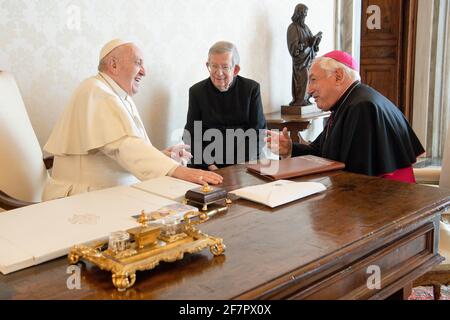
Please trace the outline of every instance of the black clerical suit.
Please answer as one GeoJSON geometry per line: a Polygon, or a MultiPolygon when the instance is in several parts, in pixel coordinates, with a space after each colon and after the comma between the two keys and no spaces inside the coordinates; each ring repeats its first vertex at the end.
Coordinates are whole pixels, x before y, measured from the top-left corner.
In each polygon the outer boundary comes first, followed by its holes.
{"type": "Polygon", "coordinates": [[[400,110],[388,99],[372,88],[357,81],[349,88],[331,109],[332,113],[324,130],[310,145],[298,144],[293,144],[292,156],[311,154],[334,160],[340,161],[345,163],[347,171],[375,176],[391,173],[399,169],[410,167],[424,150],[420,142],[400,110]]]}
{"type": "Polygon", "coordinates": [[[202,81],[192,86],[189,91],[189,106],[185,130],[189,133],[190,137],[185,134],[183,138],[184,142],[191,145],[191,152],[193,156],[190,166],[206,169],[211,163],[220,168],[243,160],[247,161],[259,158],[263,144],[264,133],[259,131],[266,128],[266,124],[262,104],[259,84],[252,80],[237,75],[228,90],[224,92],[219,91],[209,78],[202,81]],[[220,152],[213,151],[214,161],[204,161],[203,152],[215,138],[210,141],[203,140],[203,133],[209,129],[216,129],[221,132],[223,139],[220,152]],[[227,133],[227,129],[241,129],[245,132],[249,129],[256,129],[258,134],[257,145],[249,146],[249,139],[240,142],[235,138],[233,145],[227,144],[226,136],[234,133],[227,133]],[[195,136],[194,121],[202,121],[202,131],[195,136]],[[245,147],[245,159],[237,158],[238,152],[242,152],[245,147]],[[222,152],[223,157],[219,157],[222,152]],[[234,152],[234,158],[231,153],[234,152]]]}

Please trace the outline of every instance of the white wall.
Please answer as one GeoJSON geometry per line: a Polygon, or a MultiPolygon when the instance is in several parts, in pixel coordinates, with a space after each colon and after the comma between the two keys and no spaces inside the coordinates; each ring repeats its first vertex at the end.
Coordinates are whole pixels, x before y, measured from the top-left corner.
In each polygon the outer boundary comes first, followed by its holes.
{"type": "MultiPolygon", "coordinates": [[[[41,146],[45,144],[53,126],[73,91],[81,80],[96,73],[99,49],[109,40],[119,37],[131,39],[141,44],[149,71],[135,99],[152,142],[160,148],[171,143],[170,138],[172,130],[184,127],[187,111],[188,87],[208,76],[205,64],[208,49],[217,40],[233,41],[241,53],[241,75],[260,81],[265,112],[278,110],[280,105],[290,102],[291,70],[291,59],[287,50],[286,33],[295,5],[300,1],[282,0],[50,0],[0,0],[0,69],[14,73],[24,98],[30,118],[41,146]]],[[[334,49],[334,0],[302,0],[310,8],[306,22],[314,34],[321,30],[324,34],[319,55],[334,49]]]]}

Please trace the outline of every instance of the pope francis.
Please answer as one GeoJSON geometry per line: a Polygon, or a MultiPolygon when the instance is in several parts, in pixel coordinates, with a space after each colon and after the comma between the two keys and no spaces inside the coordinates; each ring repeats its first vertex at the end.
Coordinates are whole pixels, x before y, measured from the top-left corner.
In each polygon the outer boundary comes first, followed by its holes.
{"type": "Polygon", "coordinates": [[[212,172],[188,168],[173,159],[184,160],[192,155],[182,149],[169,148],[161,152],[151,144],[132,98],[138,91],[141,79],[146,75],[142,53],[136,45],[116,38],[108,43],[101,49],[97,75],[82,82],[75,92],[57,123],[43,149],[54,155],[54,163],[51,177],[46,184],[42,197],[44,201],[114,186],[134,183],[140,180],[145,180],[166,175],[200,184],[206,183],[217,184],[222,182],[222,177],[212,172]]]}

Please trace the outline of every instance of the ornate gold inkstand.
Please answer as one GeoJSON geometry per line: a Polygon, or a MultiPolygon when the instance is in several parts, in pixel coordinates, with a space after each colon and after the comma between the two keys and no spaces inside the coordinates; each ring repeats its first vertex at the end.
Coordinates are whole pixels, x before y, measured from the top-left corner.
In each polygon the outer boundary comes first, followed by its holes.
{"type": "Polygon", "coordinates": [[[222,255],[226,248],[221,238],[213,237],[201,232],[195,226],[208,220],[217,213],[226,212],[230,203],[226,198],[226,192],[222,189],[205,186],[188,191],[185,195],[187,199],[199,189],[202,195],[194,198],[201,201],[203,196],[215,192],[215,197],[204,197],[209,202],[194,202],[202,206],[202,211],[190,211],[184,214],[182,220],[178,219],[176,215],[167,215],[162,223],[154,223],[143,210],[138,219],[140,226],[124,231],[115,232],[110,235],[109,240],[74,246],[68,254],[68,260],[70,264],[75,264],[81,259],[89,261],[101,269],[112,272],[112,282],[119,291],[124,291],[133,286],[136,280],[136,271],[150,270],[156,267],[161,261],[170,262],[183,259],[185,253],[196,253],[208,247],[214,256],[222,255]],[[218,205],[222,201],[226,201],[226,205],[218,205]],[[207,206],[213,204],[209,211],[207,206]]]}

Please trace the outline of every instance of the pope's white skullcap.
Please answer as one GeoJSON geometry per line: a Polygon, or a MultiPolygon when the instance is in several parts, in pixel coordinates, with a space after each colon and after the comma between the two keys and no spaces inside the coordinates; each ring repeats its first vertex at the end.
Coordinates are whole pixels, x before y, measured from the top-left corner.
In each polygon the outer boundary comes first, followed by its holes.
{"type": "Polygon", "coordinates": [[[114,39],[105,44],[101,50],[99,58],[99,62],[100,61],[113,50],[118,47],[123,45],[131,43],[132,42],[122,40],[120,39],[114,39]]]}

